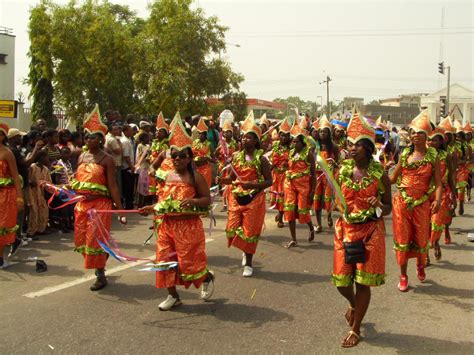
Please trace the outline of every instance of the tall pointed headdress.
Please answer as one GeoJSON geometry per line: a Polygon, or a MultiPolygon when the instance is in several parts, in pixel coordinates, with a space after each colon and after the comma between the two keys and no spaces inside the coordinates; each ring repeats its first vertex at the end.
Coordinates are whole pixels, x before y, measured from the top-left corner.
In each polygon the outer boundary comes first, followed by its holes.
{"type": "Polygon", "coordinates": [[[319,120],[319,130],[321,130],[325,128],[329,128],[331,131],[332,127],[332,126],[326,115],[324,114],[319,120]]]}
{"type": "Polygon", "coordinates": [[[179,113],[177,113],[174,118],[172,124],[172,128],[171,133],[169,139],[169,144],[170,148],[174,148],[180,150],[187,148],[191,148],[193,143],[192,138],[188,134],[180,117],[179,113]]]}
{"type": "Polygon", "coordinates": [[[464,127],[463,130],[466,133],[472,133],[472,129],[470,124],[471,123],[467,122],[464,127]]]}
{"type": "Polygon", "coordinates": [[[456,119],[455,121],[454,119],[454,123],[453,125],[456,133],[462,132],[463,130],[462,124],[456,119]]]}
{"type": "Polygon", "coordinates": [[[241,130],[243,134],[245,134],[251,132],[252,132],[257,135],[258,139],[262,138],[261,137],[262,132],[260,127],[257,126],[255,122],[253,110],[252,109],[243,122],[242,121],[241,130]]]}
{"type": "Polygon", "coordinates": [[[163,129],[167,131],[165,132],[169,132],[169,126],[166,122],[162,113],[161,111],[157,117],[156,126],[157,131],[161,129],[163,129]]]}
{"type": "Polygon", "coordinates": [[[448,116],[443,119],[442,119],[438,125],[439,128],[443,129],[445,133],[454,133],[455,131],[455,130],[451,122],[450,116],[448,116]]]}
{"type": "Polygon", "coordinates": [[[424,109],[418,116],[414,118],[410,124],[410,128],[416,132],[422,132],[426,134],[428,136],[430,135],[432,130],[429,116],[428,109],[424,109]]]}
{"type": "Polygon", "coordinates": [[[298,124],[294,124],[290,131],[291,137],[295,138],[301,135],[304,137],[308,136],[307,135],[306,130],[305,130],[298,124]]]}
{"type": "Polygon", "coordinates": [[[319,130],[320,124],[320,118],[317,118],[313,123],[312,125],[313,129],[318,130],[319,130]]]}
{"type": "Polygon", "coordinates": [[[290,133],[291,129],[291,127],[289,123],[287,118],[284,118],[282,123],[280,125],[279,131],[283,133],[290,133]]]}
{"type": "Polygon", "coordinates": [[[199,120],[197,125],[196,126],[197,130],[199,133],[206,132],[208,131],[208,127],[204,121],[204,118],[201,116],[199,120]]]}
{"type": "Polygon", "coordinates": [[[172,121],[171,121],[169,126],[170,130],[173,130],[175,124],[179,121],[181,121],[181,117],[179,111],[177,111],[172,121]]]}
{"type": "Polygon", "coordinates": [[[222,132],[228,131],[232,131],[233,133],[233,129],[232,122],[230,119],[226,119],[223,124],[222,128],[222,132]]]}
{"type": "Polygon", "coordinates": [[[375,145],[375,130],[363,117],[362,118],[356,110],[352,115],[352,116],[347,129],[347,140],[354,144],[356,144],[359,140],[363,139],[367,139],[375,145]]]}
{"type": "Polygon", "coordinates": [[[265,124],[267,128],[269,128],[271,124],[270,125],[270,121],[267,118],[267,116],[265,112],[260,118],[260,125],[265,124]]]}
{"type": "Polygon", "coordinates": [[[83,123],[84,131],[89,134],[93,134],[97,133],[101,134],[105,137],[108,131],[107,127],[103,121],[99,111],[99,107],[97,103],[93,110],[87,117],[84,121],[83,123]]]}

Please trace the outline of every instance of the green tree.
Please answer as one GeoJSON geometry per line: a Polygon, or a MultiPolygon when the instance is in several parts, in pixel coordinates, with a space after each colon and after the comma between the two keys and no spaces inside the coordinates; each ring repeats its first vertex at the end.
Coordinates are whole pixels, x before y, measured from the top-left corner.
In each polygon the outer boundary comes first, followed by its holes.
{"type": "Polygon", "coordinates": [[[31,11],[29,22],[29,30],[30,46],[28,54],[30,58],[29,75],[27,82],[31,85],[30,95],[33,99],[32,110],[32,119],[35,121],[41,118],[45,119],[50,126],[53,121],[53,88],[52,81],[54,76],[52,56],[50,51],[51,39],[51,18],[48,9],[49,3],[42,0],[40,4],[31,11]]]}
{"type": "Polygon", "coordinates": [[[320,107],[318,103],[311,101],[306,101],[297,96],[290,96],[285,99],[281,98],[277,98],[272,101],[277,102],[284,103],[288,105],[288,112],[292,114],[294,113],[294,108],[297,106],[299,113],[308,113],[311,115],[317,113],[320,107]]]}

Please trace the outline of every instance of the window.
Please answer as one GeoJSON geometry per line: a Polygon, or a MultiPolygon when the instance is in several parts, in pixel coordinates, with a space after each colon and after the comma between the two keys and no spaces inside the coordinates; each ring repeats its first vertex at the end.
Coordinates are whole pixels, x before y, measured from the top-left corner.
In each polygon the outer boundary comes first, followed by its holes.
{"type": "Polygon", "coordinates": [[[6,60],[5,60],[7,56],[7,54],[4,54],[0,53],[0,64],[7,64],[6,60]]]}

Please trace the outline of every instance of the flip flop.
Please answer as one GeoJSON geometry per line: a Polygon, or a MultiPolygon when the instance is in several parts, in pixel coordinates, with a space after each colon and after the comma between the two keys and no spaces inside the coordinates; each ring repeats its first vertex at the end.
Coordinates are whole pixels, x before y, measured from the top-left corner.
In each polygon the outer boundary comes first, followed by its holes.
{"type": "Polygon", "coordinates": [[[280,221],[278,221],[277,226],[279,228],[284,228],[284,222],[280,221]]]}
{"type": "Polygon", "coordinates": [[[360,341],[361,337],[360,335],[355,332],[351,330],[350,330],[348,334],[344,339],[341,345],[344,348],[349,348],[357,346],[360,341]],[[356,340],[353,344],[349,345],[347,344],[346,346],[345,342],[349,340],[350,336],[351,338],[353,335],[356,339],[356,340]]]}
{"type": "Polygon", "coordinates": [[[284,247],[288,249],[293,248],[291,247],[295,247],[297,246],[297,242],[293,240],[291,240],[291,241],[287,243],[284,247]]]}
{"type": "Polygon", "coordinates": [[[322,231],[322,227],[320,226],[316,226],[315,229],[315,233],[321,233],[322,231]]]}

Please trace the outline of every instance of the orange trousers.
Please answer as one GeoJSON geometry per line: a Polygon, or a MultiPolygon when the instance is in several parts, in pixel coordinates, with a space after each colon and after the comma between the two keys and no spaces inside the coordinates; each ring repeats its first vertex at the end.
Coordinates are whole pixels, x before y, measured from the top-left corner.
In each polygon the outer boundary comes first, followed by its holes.
{"type": "MultiPolygon", "coordinates": [[[[94,269],[105,268],[108,255],[101,247],[97,241],[96,236],[96,222],[90,219],[87,213],[90,209],[105,210],[112,210],[112,203],[111,199],[103,197],[92,200],[87,200],[78,202],[75,207],[74,212],[75,217],[74,232],[74,239],[75,247],[74,251],[82,253],[84,260],[84,269],[94,269]]],[[[108,231],[110,231],[112,219],[112,214],[97,214],[101,222],[108,231]]]]}
{"type": "Polygon", "coordinates": [[[316,186],[314,198],[313,207],[316,210],[320,210],[324,209],[329,212],[331,210],[332,196],[332,190],[327,181],[327,179],[323,172],[317,171],[316,174],[316,186]]]}
{"type": "Polygon", "coordinates": [[[450,207],[452,202],[451,195],[451,190],[449,186],[444,186],[442,196],[440,207],[437,213],[436,213],[431,216],[431,231],[430,240],[432,245],[439,240],[443,231],[444,231],[446,225],[450,225],[452,218],[450,207]]]}
{"type": "Polygon", "coordinates": [[[306,224],[311,221],[311,217],[310,213],[311,207],[308,202],[308,199],[310,191],[310,175],[306,175],[301,177],[292,179],[285,179],[284,186],[284,215],[286,221],[293,221],[298,219],[299,223],[306,224]]]}
{"type": "Polygon", "coordinates": [[[458,201],[464,201],[465,199],[466,188],[468,184],[469,174],[469,170],[466,164],[464,164],[459,166],[456,172],[456,183],[457,197],[458,201]]]}
{"type": "Polygon", "coordinates": [[[397,263],[400,265],[406,264],[409,258],[421,257],[424,266],[429,247],[430,229],[431,214],[430,216],[430,204],[429,200],[417,206],[410,210],[405,203],[398,192],[393,198],[392,209],[392,221],[393,229],[394,247],[396,254],[397,263]]]}
{"type": "Polygon", "coordinates": [[[162,221],[157,228],[158,230],[156,258],[157,262],[165,262],[178,261],[178,270],[169,270],[156,272],[156,288],[166,288],[173,287],[177,285],[184,285],[186,289],[192,284],[197,288],[201,287],[202,282],[206,279],[208,271],[207,266],[207,257],[205,251],[205,236],[201,218],[197,216],[189,219],[177,219],[164,216],[162,221]]]}
{"type": "Polygon", "coordinates": [[[10,245],[15,242],[16,230],[18,229],[17,220],[17,206],[16,201],[17,195],[15,186],[6,186],[4,187],[0,187],[0,200],[3,207],[3,211],[0,215],[0,246],[10,245]]]}
{"type": "Polygon", "coordinates": [[[271,188],[270,201],[271,206],[275,205],[275,210],[280,211],[278,212],[283,212],[284,208],[284,188],[285,176],[285,172],[272,171],[272,175],[273,183],[271,188]]]}
{"type": "Polygon", "coordinates": [[[262,229],[265,217],[266,208],[265,207],[265,192],[259,192],[249,204],[244,206],[239,205],[233,193],[229,194],[228,207],[228,217],[226,229],[226,233],[228,242],[228,247],[232,246],[236,247],[249,254],[255,254],[258,242],[262,229]]]}

